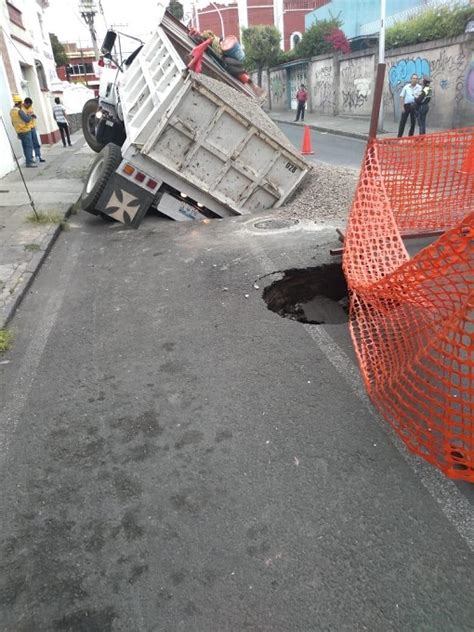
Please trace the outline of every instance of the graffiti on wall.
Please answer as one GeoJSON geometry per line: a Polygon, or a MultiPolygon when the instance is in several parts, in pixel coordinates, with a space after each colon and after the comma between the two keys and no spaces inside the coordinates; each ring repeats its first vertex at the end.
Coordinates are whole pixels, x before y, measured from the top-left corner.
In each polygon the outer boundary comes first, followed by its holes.
{"type": "Polygon", "coordinates": [[[413,59],[401,59],[392,66],[389,71],[389,84],[392,90],[400,85],[404,85],[410,81],[412,75],[415,74],[418,76],[430,76],[431,72],[430,62],[425,58],[419,58],[413,59]]]}
{"type": "Polygon", "coordinates": [[[358,64],[354,63],[354,60],[350,60],[341,70],[340,76],[341,86],[341,106],[342,110],[347,110],[351,112],[355,110],[359,110],[367,104],[371,93],[371,89],[372,79],[367,77],[363,76],[364,69],[358,64]]]}
{"type": "Polygon", "coordinates": [[[431,62],[431,73],[433,77],[440,79],[440,83],[451,78],[455,81],[455,101],[458,106],[464,98],[465,74],[466,56],[462,47],[457,54],[451,54],[445,50],[441,50],[437,58],[431,62]]]}
{"type": "Polygon", "coordinates": [[[280,76],[277,74],[271,76],[270,83],[270,88],[273,101],[281,101],[283,98],[286,90],[285,85],[280,76]]]}
{"type": "Polygon", "coordinates": [[[430,62],[425,58],[418,57],[416,58],[407,58],[392,62],[388,75],[389,88],[391,93],[394,111],[394,118],[398,119],[400,115],[400,94],[403,88],[410,80],[414,73],[419,77],[424,76],[430,76],[432,72],[430,62]]]}
{"type": "Polygon", "coordinates": [[[333,76],[333,68],[332,64],[322,66],[317,68],[313,82],[312,92],[313,98],[313,103],[316,111],[325,114],[334,114],[335,94],[333,76]]]}
{"type": "Polygon", "coordinates": [[[466,67],[467,59],[463,48],[454,53],[442,48],[434,59],[422,58],[423,57],[399,59],[390,65],[388,77],[390,92],[392,96],[395,120],[400,116],[400,101],[399,96],[404,85],[409,82],[413,73],[420,77],[429,76],[433,77],[433,89],[437,86],[444,92],[451,91],[457,107],[465,99],[470,100],[468,87],[469,71],[466,75],[466,67]]]}
{"type": "Polygon", "coordinates": [[[472,62],[468,68],[466,75],[465,82],[465,92],[466,98],[469,102],[474,104],[474,62],[472,62]]]}
{"type": "Polygon", "coordinates": [[[347,90],[342,90],[342,105],[343,109],[348,109],[350,110],[362,108],[368,100],[370,93],[370,88],[371,80],[366,78],[354,79],[354,87],[347,90]]]}
{"type": "Polygon", "coordinates": [[[298,67],[290,69],[290,75],[289,80],[290,84],[291,104],[291,109],[296,110],[297,106],[296,94],[301,84],[306,85],[307,81],[306,76],[306,65],[304,68],[298,67]]]}

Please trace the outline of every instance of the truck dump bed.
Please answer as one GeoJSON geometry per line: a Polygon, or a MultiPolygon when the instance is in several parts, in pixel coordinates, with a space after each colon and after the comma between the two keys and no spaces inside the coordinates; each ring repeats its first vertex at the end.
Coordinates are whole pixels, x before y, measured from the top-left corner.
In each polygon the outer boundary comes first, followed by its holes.
{"type": "Polygon", "coordinates": [[[263,111],[252,89],[233,78],[212,54],[205,54],[200,75],[189,71],[187,65],[194,42],[166,13],[162,23],[122,76],[118,89],[117,111],[123,116],[126,138],[122,148],[112,143],[106,144],[93,163],[81,197],[81,208],[94,214],[102,214],[136,228],[151,206],[176,221],[185,221],[244,214],[281,206],[296,188],[310,168],[281,131],[263,111]]]}

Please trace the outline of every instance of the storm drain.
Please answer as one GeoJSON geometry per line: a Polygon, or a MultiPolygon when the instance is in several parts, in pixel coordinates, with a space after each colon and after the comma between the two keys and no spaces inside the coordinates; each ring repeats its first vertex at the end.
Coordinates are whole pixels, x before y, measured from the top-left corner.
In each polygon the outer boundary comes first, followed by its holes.
{"type": "Polygon", "coordinates": [[[264,289],[262,296],[269,309],[282,317],[310,324],[335,324],[348,322],[348,293],[347,286],[340,263],[332,263],[320,266],[300,269],[290,269],[283,272],[283,278],[274,282],[264,289]]]}

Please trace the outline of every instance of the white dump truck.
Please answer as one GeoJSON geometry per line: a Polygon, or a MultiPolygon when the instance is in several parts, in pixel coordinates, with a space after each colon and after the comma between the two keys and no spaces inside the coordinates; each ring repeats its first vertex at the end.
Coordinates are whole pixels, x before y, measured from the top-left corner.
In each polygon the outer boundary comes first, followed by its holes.
{"type": "Polygon", "coordinates": [[[174,38],[160,25],[151,39],[136,55],[116,84],[111,87],[117,94],[116,105],[124,124],[124,139],[122,147],[114,143],[107,143],[93,161],[80,201],[83,210],[108,217],[136,228],[150,208],[178,221],[240,215],[282,205],[310,169],[279,129],[264,112],[250,89],[231,86],[234,79],[220,81],[219,70],[198,74],[187,70],[189,44],[179,43],[184,35],[174,38]]]}

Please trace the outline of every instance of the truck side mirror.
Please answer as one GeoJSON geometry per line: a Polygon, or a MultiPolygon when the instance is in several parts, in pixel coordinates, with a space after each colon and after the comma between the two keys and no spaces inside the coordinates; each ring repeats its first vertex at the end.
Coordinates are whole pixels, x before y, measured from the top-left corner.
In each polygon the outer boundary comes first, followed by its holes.
{"type": "Polygon", "coordinates": [[[112,52],[117,37],[117,33],[111,30],[108,30],[104,39],[103,43],[101,47],[101,52],[104,54],[111,53],[111,50],[112,52]]]}

